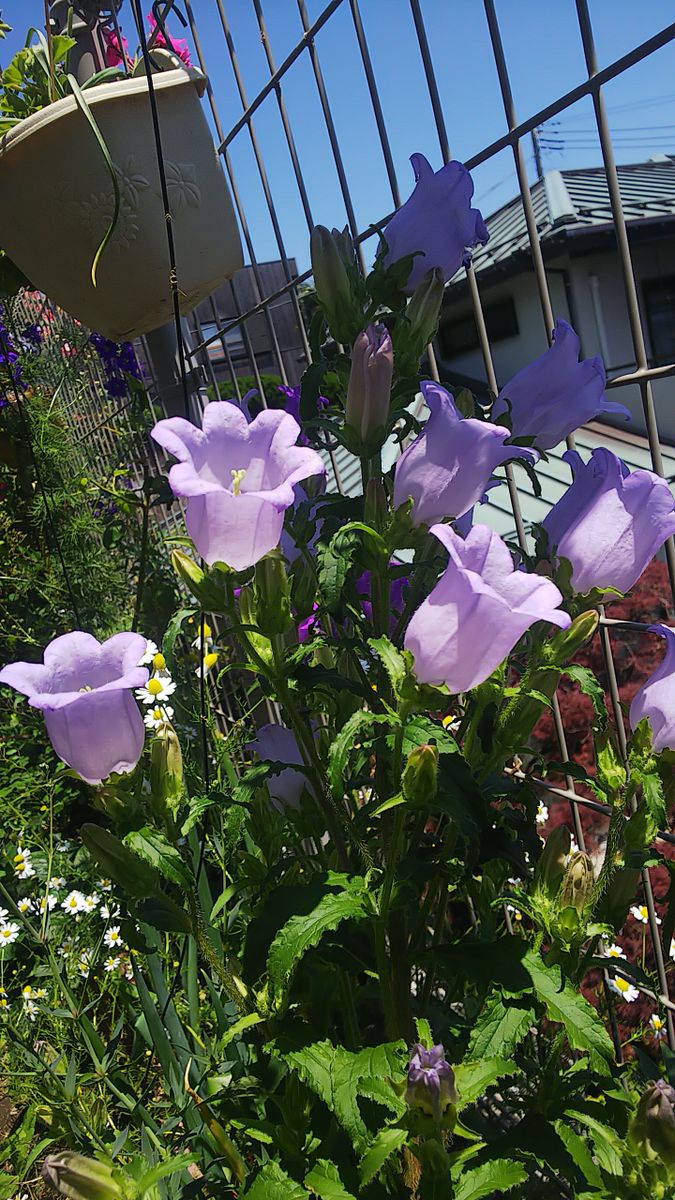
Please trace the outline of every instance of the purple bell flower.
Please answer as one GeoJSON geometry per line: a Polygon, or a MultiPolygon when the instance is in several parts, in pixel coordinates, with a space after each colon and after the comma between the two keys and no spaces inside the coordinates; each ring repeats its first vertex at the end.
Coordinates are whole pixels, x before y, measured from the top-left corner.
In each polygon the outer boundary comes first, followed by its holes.
{"type": "Polygon", "coordinates": [[[569,615],[558,607],[562,602],[561,593],[551,580],[514,568],[510,552],[499,536],[484,525],[474,525],[464,541],[447,525],[433,525],[429,531],[448,549],[450,557],[446,570],[428,597],[412,616],[406,632],[404,646],[413,654],[415,675],[420,682],[436,685],[445,684],[452,693],[465,692],[485,681],[504,659],[531,625],[541,620],[566,628],[572,623],[569,615]]]}
{"type": "Polygon", "coordinates": [[[536,452],[505,444],[509,434],[508,429],[478,419],[462,417],[451,395],[438,383],[423,380],[421,390],[431,414],[421,434],[402,454],[396,464],[393,494],[394,506],[399,507],[411,496],[413,500],[411,518],[414,525],[430,524],[448,517],[459,518],[485,497],[494,469],[511,458],[521,458],[533,463],[538,457],[536,452]]]}
{"type": "Polygon", "coordinates": [[[454,1072],[444,1056],[444,1048],[441,1043],[428,1050],[420,1044],[412,1046],[407,1073],[405,1099],[409,1107],[421,1110],[431,1116],[437,1121],[441,1120],[445,1111],[450,1104],[456,1104],[458,1100],[455,1084],[454,1072]]]}
{"type": "Polygon", "coordinates": [[[567,491],[548,513],[542,524],[547,533],[550,549],[572,564],[572,586],[577,593],[583,594],[593,589],[613,588],[625,593],[632,587],[657,551],[675,530],[675,501],[666,481],[648,470],[639,469],[631,473],[625,463],[605,448],[594,449],[588,462],[584,463],[577,451],[567,451],[563,456],[572,468],[573,481],[567,491]]]}
{"type": "Polygon", "coordinates": [[[556,446],[575,430],[601,414],[612,413],[630,417],[629,411],[623,405],[605,400],[606,375],[603,362],[599,356],[579,362],[580,338],[565,320],[558,320],[553,331],[553,344],[545,353],[517,373],[501,390],[492,408],[492,418],[496,419],[510,411],[506,399],[511,403],[510,417],[513,438],[534,438],[534,445],[541,450],[548,450],[556,446]]]}
{"type": "Polygon", "coordinates": [[[324,462],[314,450],[295,445],[301,432],[297,420],[281,410],[264,410],[249,425],[245,415],[234,402],[217,401],[207,405],[202,416],[202,430],[180,417],[159,420],[151,432],[153,439],[180,461],[170,469],[168,480],[174,495],[187,498],[186,528],[199,554],[209,565],[221,561],[237,572],[252,566],[279,543],[286,509],[294,503],[294,485],[310,476],[325,473],[324,462]]]}
{"type": "Polygon", "coordinates": [[[142,753],[144,742],[144,723],[132,691],[148,682],[148,669],[138,665],[146,650],[147,640],[139,634],[128,632],[116,634],[102,643],[86,632],[76,631],[55,638],[45,649],[42,663],[16,662],[0,670],[0,681],[27,695],[30,705],[43,711],[48,736],[57,755],[87,783],[98,785],[112,773],[128,773],[134,769],[142,753]]]}
{"type": "MultiPolygon", "coordinates": [[[[284,725],[268,724],[257,729],[257,739],[245,745],[247,750],[256,752],[262,761],[303,765],[303,760],[294,733],[284,725]]],[[[295,809],[299,808],[303,788],[309,785],[306,775],[290,766],[268,779],[267,785],[274,807],[281,813],[286,806],[295,809]]]]}
{"type": "Polygon", "coordinates": [[[451,161],[435,173],[424,155],[417,153],[410,158],[415,176],[416,184],[411,196],[394,215],[384,230],[385,247],[384,266],[388,267],[408,255],[416,255],[404,291],[410,296],[427,272],[436,267],[441,269],[446,282],[463,266],[471,262],[470,248],[488,241],[489,233],[480,212],[470,207],[474,187],[468,170],[459,161],[451,161]]]}
{"type": "Polygon", "coordinates": [[[655,752],[659,753],[666,749],[675,750],[675,629],[663,624],[656,624],[649,627],[650,631],[662,636],[666,641],[666,654],[661,664],[635,695],[630,705],[629,718],[631,729],[635,730],[644,717],[648,719],[652,734],[652,745],[655,752]]]}

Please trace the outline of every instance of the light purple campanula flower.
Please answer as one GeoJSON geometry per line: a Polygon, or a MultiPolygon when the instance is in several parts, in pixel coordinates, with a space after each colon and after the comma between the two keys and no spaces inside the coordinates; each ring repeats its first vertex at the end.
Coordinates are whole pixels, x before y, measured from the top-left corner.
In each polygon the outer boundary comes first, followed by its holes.
{"type": "Polygon", "coordinates": [[[510,552],[499,536],[484,525],[474,525],[464,541],[447,525],[433,525],[430,530],[448,550],[450,557],[445,572],[430,594],[412,616],[405,635],[405,648],[413,653],[415,675],[420,682],[437,685],[445,684],[452,693],[464,692],[482,683],[498,666],[532,624],[541,620],[566,628],[571,624],[570,616],[558,607],[562,601],[561,593],[551,580],[514,568],[510,552]]]}
{"type": "Polygon", "coordinates": [[[470,174],[463,164],[457,161],[448,162],[436,173],[422,153],[415,153],[410,158],[415,176],[416,184],[411,196],[394,215],[383,231],[387,247],[384,262],[385,268],[410,254],[416,254],[404,291],[410,295],[427,272],[436,267],[441,268],[446,282],[463,266],[470,262],[469,248],[488,242],[489,234],[481,213],[470,206],[474,189],[470,174]]]}
{"type": "Polygon", "coordinates": [[[594,450],[585,465],[577,451],[567,451],[563,456],[573,471],[573,482],[542,522],[551,550],[572,563],[572,585],[577,593],[583,594],[595,588],[614,588],[625,593],[631,588],[667,537],[675,532],[675,502],[667,482],[644,468],[631,472],[626,464],[602,446],[594,450]]]}
{"type": "Polygon", "coordinates": [[[410,495],[413,500],[411,518],[414,525],[427,524],[449,517],[460,518],[485,496],[494,469],[510,458],[522,458],[534,463],[538,455],[534,452],[504,443],[509,436],[508,429],[478,419],[462,417],[451,395],[439,384],[425,380],[420,387],[431,414],[421,434],[402,454],[396,464],[393,497],[395,506],[401,506],[410,495]]]}
{"type": "Polygon", "coordinates": [[[445,1058],[443,1044],[437,1044],[428,1050],[420,1044],[412,1046],[407,1073],[405,1099],[409,1107],[419,1109],[440,1121],[448,1105],[457,1103],[458,1098],[455,1086],[455,1078],[452,1068],[445,1058]]]}
{"type": "Polygon", "coordinates": [[[491,418],[495,419],[509,411],[506,400],[510,401],[512,434],[517,439],[528,437],[534,438],[534,445],[543,451],[553,448],[579,427],[601,414],[612,413],[631,416],[623,405],[605,400],[605,368],[599,356],[579,362],[580,338],[566,321],[558,319],[553,332],[553,344],[545,353],[517,373],[501,390],[493,407],[491,418]]]}
{"type": "Polygon", "coordinates": [[[658,753],[666,749],[675,750],[675,629],[663,624],[656,624],[649,627],[650,631],[658,634],[666,640],[666,654],[661,664],[635,695],[630,706],[629,714],[630,726],[634,731],[644,718],[648,719],[651,728],[653,749],[658,753]]]}
{"type": "Polygon", "coordinates": [[[144,741],[144,723],[132,691],[148,682],[148,669],[138,665],[146,650],[147,642],[141,635],[129,632],[116,634],[102,643],[86,632],[76,631],[55,638],[44,650],[43,664],[19,662],[8,665],[0,673],[0,681],[26,695],[30,705],[43,711],[47,732],[56,754],[86,782],[97,786],[113,772],[126,773],[133,770],[142,753],[144,741]]]}
{"type": "Polygon", "coordinates": [[[346,423],[364,443],[379,429],[385,427],[389,414],[394,358],[391,336],[385,326],[371,324],[357,336],[353,345],[345,411],[346,423]]]}
{"type": "MultiPolygon", "coordinates": [[[[294,732],[283,725],[268,724],[257,729],[257,738],[246,746],[247,750],[256,752],[262,761],[304,765],[294,732]]],[[[299,808],[303,787],[309,787],[309,782],[305,774],[290,766],[266,780],[267,786],[275,808],[281,812],[286,805],[295,809],[299,808]]]]}
{"type": "Polygon", "coordinates": [[[326,472],[323,461],[313,449],[296,445],[301,430],[296,420],[287,413],[277,410],[264,410],[249,424],[240,408],[231,401],[217,401],[206,405],[202,420],[202,430],[181,417],[160,420],[151,431],[153,438],[179,461],[169,472],[169,483],[175,495],[187,498],[186,528],[198,552],[210,565],[219,560],[238,572],[252,566],[279,543],[285,510],[294,503],[294,485],[310,476],[326,472]]]}

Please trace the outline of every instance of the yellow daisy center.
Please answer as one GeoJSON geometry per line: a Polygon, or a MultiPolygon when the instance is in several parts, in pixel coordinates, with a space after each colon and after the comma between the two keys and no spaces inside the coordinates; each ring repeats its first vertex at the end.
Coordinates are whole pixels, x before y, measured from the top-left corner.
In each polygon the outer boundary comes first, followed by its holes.
{"type": "Polygon", "coordinates": [[[212,634],[211,628],[207,622],[203,622],[202,628],[203,632],[203,638],[207,639],[211,638],[212,634]]]}
{"type": "Polygon", "coordinates": [[[215,652],[210,652],[204,656],[204,668],[209,671],[216,663],[218,659],[218,654],[215,652]]]}
{"type": "Polygon", "coordinates": [[[163,686],[161,680],[152,677],[148,682],[147,687],[148,692],[152,695],[155,696],[159,695],[163,690],[163,686]]]}
{"type": "Polygon", "coordinates": [[[623,993],[627,992],[627,991],[631,985],[628,980],[618,975],[615,979],[615,983],[618,990],[623,993]]]}
{"type": "Polygon", "coordinates": [[[152,665],[155,670],[164,670],[166,667],[166,662],[164,656],[160,651],[153,656],[152,665]]]}

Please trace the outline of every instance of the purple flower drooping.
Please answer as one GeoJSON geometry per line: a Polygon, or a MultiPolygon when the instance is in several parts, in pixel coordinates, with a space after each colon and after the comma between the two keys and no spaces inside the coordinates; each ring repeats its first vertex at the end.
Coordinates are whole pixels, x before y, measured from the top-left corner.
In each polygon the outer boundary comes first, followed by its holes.
{"type": "Polygon", "coordinates": [[[606,374],[603,362],[599,356],[579,362],[580,338],[565,320],[558,320],[553,331],[553,344],[545,353],[517,373],[501,390],[493,406],[492,417],[496,419],[509,412],[508,400],[511,406],[510,416],[513,438],[534,438],[533,444],[541,450],[550,450],[578,428],[600,415],[607,413],[631,416],[623,405],[605,399],[606,374]]]}
{"type": "MultiPolygon", "coordinates": [[[[300,385],[293,387],[286,385],[279,385],[277,390],[286,397],[285,411],[295,419],[300,425],[300,411],[301,389],[300,385]]],[[[326,397],[318,396],[316,401],[317,413],[328,407],[330,402],[326,397]]],[[[302,446],[306,446],[310,444],[306,434],[302,431],[298,439],[298,444],[302,446]]]]}
{"type": "Polygon", "coordinates": [[[436,267],[440,268],[446,281],[471,260],[470,248],[488,242],[489,234],[481,213],[470,206],[474,188],[469,171],[458,161],[447,162],[436,174],[424,155],[417,153],[410,158],[415,176],[416,184],[411,196],[394,215],[383,231],[387,249],[384,258],[384,266],[388,267],[408,255],[416,255],[404,290],[410,296],[426,273],[436,267]]]}
{"type": "Polygon", "coordinates": [[[643,719],[647,718],[651,729],[653,750],[658,753],[666,749],[675,750],[675,629],[663,624],[656,624],[649,627],[650,631],[663,637],[666,641],[666,654],[661,664],[637,692],[630,705],[629,718],[631,729],[635,730],[643,719]]]}
{"type": "Polygon", "coordinates": [[[296,445],[301,429],[293,417],[280,410],[264,410],[249,424],[240,408],[231,401],[216,401],[205,406],[201,430],[183,418],[176,417],[159,421],[151,432],[152,437],[169,453],[180,461],[170,469],[168,478],[173,494],[187,499],[186,526],[198,552],[210,566],[219,560],[238,572],[252,566],[279,543],[286,509],[294,503],[294,485],[310,476],[325,473],[324,462],[314,450],[296,445]]]}
{"type": "MultiPolygon", "coordinates": [[[[257,729],[257,738],[246,746],[247,750],[256,752],[262,761],[287,763],[302,766],[303,760],[294,733],[284,725],[268,724],[257,729]]],[[[287,806],[295,809],[299,808],[303,787],[309,786],[306,775],[291,765],[267,779],[267,786],[275,808],[280,812],[287,806]]]]}
{"type": "Polygon", "coordinates": [[[437,1044],[428,1050],[419,1043],[412,1046],[407,1072],[405,1100],[409,1107],[419,1109],[431,1116],[437,1121],[441,1120],[448,1105],[457,1103],[458,1098],[455,1086],[454,1072],[444,1056],[444,1048],[442,1044],[437,1044]]]}
{"type": "Polygon", "coordinates": [[[560,558],[567,558],[572,566],[572,586],[577,593],[583,594],[593,589],[613,588],[625,593],[633,586],[655,553],[675,530],[675,502],[667,482],[650,471],[640,469],[631,473],[626,464],[605,448],[594,449],[588,462],[584,463],[577,451],[567,451],[563,456],[572,468],[573,482],[541,523],[547,532],[550,550],[560,558]]]}
{"type": "Polygon", "coordinates": [[[127,375],[140,380],[141,376],[141,369],[136,357],[132,343],[125,342],[118,344],[94,332],[89,339],[99,355],[105,376],[107,394],[111,399],[123,397],[128,391],[127,375]]]}
{"type": "Polygon", "coordinates": [[[404,452],[396,463],[393,497],[395,507],[402,505],[410,495],[413,500],[411,518],[414,525],[427,524],[449,517],[460,518],[486,495],[493,471],[508,459],[521,458],[533,463],[538,457],[536,452],[505,444],[509,434],[506,428],[473,418],[463,418],[452,397],[440,384],[425,380],[420,387],[431,414],[421,434],[404,452]]]}
{"type": "Polygon", "coordinates": [[[117,634],[102,643],[88,633],[77,631],[56,638],[44,649],[43,664],[17,662],[6,666],[0,673],[0,681],[28,696],[29,704],[43,712],[48,735],[56,754],[86,782],[97,786],[112,773],[128,773],[134,769],[144,748],[144,723],[133,694],[133,689],[145,685],[149,670],[138,665],[146,649],[146,638],[129,631],[117,634]]]}
{"type": "Polygon", "coordinates": [[[569,615],[560,609],[562,595],[552,581],[541,576],[514,569],[510,551],[498,535],[484,525],[475,525],[463,540],[447,525],[433,525],[430,530],[448,550],[450,557],[446,570],[430,594],[411,618],[405,637],[405,648],[413,654],[415,675],[420,682],[436,685],[445,684],[452,693],[465,692],[485,681],[504,659],[531,625],[542,620],[567,629],[571,623],[569,615]]]}

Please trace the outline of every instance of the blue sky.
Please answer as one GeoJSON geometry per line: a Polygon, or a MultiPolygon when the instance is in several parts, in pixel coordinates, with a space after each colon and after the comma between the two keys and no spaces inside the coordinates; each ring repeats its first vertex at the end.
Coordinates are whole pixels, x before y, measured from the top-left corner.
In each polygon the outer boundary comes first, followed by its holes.
{"type": "MultiPolygon", "coordinates": [[[[507,128],[481,0],[420,0],[453,155],[466,160],[501,135],[507,128]]],[[[360,8],[388,130],[400,192],[404,199],[413,184],[408,155],[421,150],[437,168],[442,161],[408,0],[360,0],[360,8]]],[[[344,1],[317,36],[316,45],[343,157],[358,226],[363,228],[392,210],[393,204],[354,32],[349,0],[344,1]]],[[[495,0],[518,118],[525,118],[580,82],[587,76],[573,0],[495,0]]],[[[657,152],[675,153],[675,43],[671,43],[605,87],[605,97],[619,162],[639,161],[657,152]]],[[[283,87],[314,220],[329,225],[344,225],[346,215],[309,57],[305,51],[284,78],[283,87]]],[[[273,92],[254,116],[254,128],[260,144],[287,254],[296,257],[300,270],[308,266],[307,229],[273,92]]],[[[674,20],[670,0],[589,0],[600,66],[615,60],[674,20]]],[[[583,100],[545,129],[544,169],[601,164],[591,100],[583,100]]],[[[242,112],[215,0],[191,0],[223,127],[229,130],[242,112]]],[[[232,162],[257,257],[261,261],[279,255],[248,133],[245,128],[231,145],[232,162]]],[[[249,103],[270,75],[251,0],[227,0],[226,9],[249,103]]],[[[517,191],[512,152],[507,149],[475,170],[476,202],[487,216],[517,191]]],[[[275,64],[280,64],[303,33],[296,0],[264,0],[263,7],[275,64]]],[[[27,27],[42,21],[43,0],[0,0],[0,11],[16,31],[0,46],[0,61],[3,65],[21,42],[27,27]]],[[[129,0],[125,0],[119,17],[133,50],[136,42],[129,0]]],[[[324,0],[306,0],[310,21],[324,8],[324,0]]],[[[529,138],[524,144],[531,179],[536,177],[529,138]]],[[[176,37],[184,34],[174,17],[168,27],[176,37]]]]}

